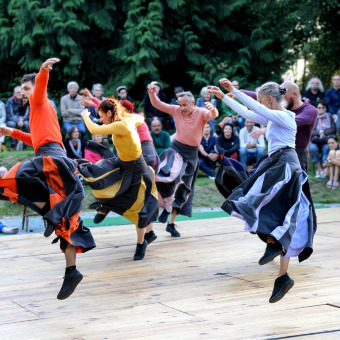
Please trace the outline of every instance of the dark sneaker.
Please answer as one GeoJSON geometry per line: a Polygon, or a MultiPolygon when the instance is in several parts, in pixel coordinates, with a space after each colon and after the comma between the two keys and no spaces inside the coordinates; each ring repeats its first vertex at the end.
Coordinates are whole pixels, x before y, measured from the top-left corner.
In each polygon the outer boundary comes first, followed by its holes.
{"type": "Polygon", "coordinates": [[[147,245],[148,245],[148,243],[145,239],[142,245],[137,243],[136,250],[133,258],[135,261],[138,260],[142,260],[144,258],[147,245]]]}
{"type": "Polygon", "coordinates": [[[97,213],[94,218],[93,220],[95,224],[97,224],[103,221],[106,217],[109,212],[110,211],[104,208],[100,208],[97,212],[97,213]]]}
{"type": "Polygon", "coordinates": [[[96,201],[92,203],[87,207],[90,209],[95,209],[100,208],[101,204],[99,201],[96,201]]]}
{"type": "Polygon", "coordinates": [[[170,233],[172,237],[180,237],[180,233],[176,230],[175,226],[177,225],[173,224],[169,224],[168,222],[166,229],[166,231],[170,233]]]}
{"type": "Polygon", "coordinates": [[[145,233],[144,239],[147,241],[148,245],[149,244],[151,243],[157,239],[157,235],[155,234],[153,230],[149,231],[151,232],[145,233]]]}
{"type": "Polygon", "coordinates": [[[48,237],[54,232],[55,228],[55,226],[48,220],[46,220],[46,227],[44,232],[44,236],[47,237],[48,237]]]}
{"type": "Polygon", "coordinates": [[[169,213],[164,209],[160,215],[159,214],[158,221],[162,223],[166,223],[169,215],[169,213]]]}
{"type": "Polygon", "coordinates": [[[65,275],[63,284],[59,293],[57,296],[57,299],[62,300],[68,298],[74,291],[77,286],[80,282],[82,280],[83,276],[77,269],[73,269],[68,275],[65,275]]]}
{"type": "Polygon", "coordinates": [[[269,300],[270,303],[274,303],[278,301],[283,298],[288,291],[292,288],[294,284],[294,280],[293,280],[289,277],[287,273],[286,274],[280,277],[275,280],[272,295],[269,300]]]}
{"type": "Polygon", "coordinates": [[[273,261],[274,258],[282,254],[282,247],[280,244],[274,243],[276,244],[271,243],[267,243],[267,246],[264,254],[261,258],[258,263],[261,265],[263,265],[273,261]]]}

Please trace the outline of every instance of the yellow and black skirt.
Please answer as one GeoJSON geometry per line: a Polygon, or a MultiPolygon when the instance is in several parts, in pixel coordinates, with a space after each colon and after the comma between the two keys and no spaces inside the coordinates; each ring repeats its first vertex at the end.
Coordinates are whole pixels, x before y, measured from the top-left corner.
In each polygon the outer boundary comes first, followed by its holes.
{"type": "Polygon", "coordinates": [[[159,211],[158,196],[155,181],[155,174],[151,167],[146,164],[142,156],[136,160],[128,162],[121,161],[118,157],[102,160],[94,164],[87,162],[78,162],[78,169],[81,175],[89,184],[93,191],[94,195],[101,205],[97,210],[103,208],[114,212],[126,218],[140,228],[144,228],[149,224],[157,220],[159,211]]]}

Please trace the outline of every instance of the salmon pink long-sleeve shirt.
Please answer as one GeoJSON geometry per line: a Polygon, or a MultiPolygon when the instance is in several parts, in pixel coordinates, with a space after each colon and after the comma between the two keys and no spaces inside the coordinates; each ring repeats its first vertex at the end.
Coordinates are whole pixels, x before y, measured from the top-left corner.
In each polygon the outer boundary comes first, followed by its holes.
{"type": "Polygon", "coordinates": [[[153,93],[149,94],[152,105],[159,110],[167,113],[173,116],[176,126],[176,134],[174,139],[183,144],[196,147],[200,145],[203,134],[203,130],[206,123],[210,120],[216,118],[215,114],[209,110],[204,108],[200,108],[195,106],[194,110],[188,115],[182,114],[181,110],[179,105],[170,105],[163,102],[153,93]]]}
{"type": "Polygon", "coordinates": [[[60,128],[57,116],[53,106],[47,97],[47,88],[49,77],[49,71],[44,70],[42,66],[35,80],[35,85],[29,97],[30,111],[29,123],[30,125],[30,133],[25,133],[17,129],[13,129],[12,137],[20,140],[29,145],[33,146],[35,153],[37,153],[38,148],[43,145],[52,142],[60,144],[63,148],[62,137],[60,132],[60,128]]]}

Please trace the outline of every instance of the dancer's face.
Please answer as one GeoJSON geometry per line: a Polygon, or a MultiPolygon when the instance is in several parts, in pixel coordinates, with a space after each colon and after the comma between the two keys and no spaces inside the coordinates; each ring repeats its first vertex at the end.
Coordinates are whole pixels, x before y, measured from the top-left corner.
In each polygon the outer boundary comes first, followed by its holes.
{"type": "Polygon", "coordinates": [[[194,101],[190,101],[188,97],[189,96],[183,96],[178,99],[178,103],[179,103],[182,114],[187,115],[191,114],[194,109],[194,101]]]}
{"type": "Polygon", "coordinates": [[[27,104],[29,100],[29,96],[33,90],[34,88],[34,86],[32,82],[30,81],[26,81],[28,82],[24,82],[21,86],[21,93],[22,99],[24,104],[27,104]]]}
{"type": "Polygon", "coordinates": [[[339,146],[339,143],[333,138],[329,138],[327,143],[330,150],[338,150],[339,146]]]}
{"type": "Polygon", "coordinates": [[[100,115],[100,120],[103,124],[108,125],[106,124],[110,124],[112,123],[112,119],[113,115],[111,110],[108,110],[106,113],[102,111],[98,111],[99,117],[100,115]]]}

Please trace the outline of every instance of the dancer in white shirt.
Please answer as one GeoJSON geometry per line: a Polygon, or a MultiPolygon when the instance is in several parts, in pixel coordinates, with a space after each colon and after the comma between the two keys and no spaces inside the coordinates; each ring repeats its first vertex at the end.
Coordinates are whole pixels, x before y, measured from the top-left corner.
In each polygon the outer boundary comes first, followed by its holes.
{"type": "Polygon", "coordinates": [[[289,277],[287,272],[290,257],[298,256],[300,262],[308,258],[313,251],[312,246],[314,233],[312,212],[311,205],[302,190],[302,186],[307,180],[306,174],[302,170],[295,149],[295,137],[297,128],[294,113],[284,108],[284,96],[286,89],[273,82],[262,85],[258,93],[258,102],[233,87],[229,80],[224,78],[219,81],[225,89],[235,95],[245,106],[240,104],[223,93],[218,87],[210,86],[210,91],[239,114],[245,118],[267,126],[266,137],[268,141],[268,157],[263,160],[253,175],[234,190],[221,207],[228,213],[241,218],[245,221],[245,230],[258,235],[267,245],[266,252],[258,263],[262,265],[273,260],[276,256],[281,255],[279,273],[274,285],[273,293],[268,302],[272,303],[280,301],[293,285],[294,281],[289,277]]]}

